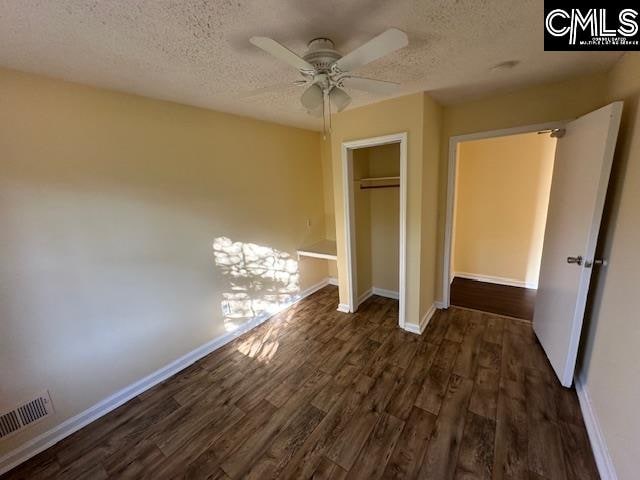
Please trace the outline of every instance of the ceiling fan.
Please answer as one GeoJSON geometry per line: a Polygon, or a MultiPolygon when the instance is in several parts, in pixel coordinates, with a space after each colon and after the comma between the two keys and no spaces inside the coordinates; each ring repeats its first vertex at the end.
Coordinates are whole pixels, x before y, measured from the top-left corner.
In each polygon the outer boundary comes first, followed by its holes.
{"type": "Polygon", "coordinates": [[[325,133],[329,128],[331,105],[340,112],[350,104],[351,97],[343,90],[351,88],[372,93],[387,94],[396,92],[400,85],[396,83],[355,76],[349,72],[408,45],[408,36],[399,29],[390,28],[348,54],[343,56],[336,50],[333,41],[327,38],[315,38],[308,43],[308,50],[303,56],[299,56],[278,42],[268,37],[255,36],[249,39],[253,45],[296,68],[304,78],[293,83],[307,87],[301,97],[301,103],[310,115],[324,118],[325,133]]]}

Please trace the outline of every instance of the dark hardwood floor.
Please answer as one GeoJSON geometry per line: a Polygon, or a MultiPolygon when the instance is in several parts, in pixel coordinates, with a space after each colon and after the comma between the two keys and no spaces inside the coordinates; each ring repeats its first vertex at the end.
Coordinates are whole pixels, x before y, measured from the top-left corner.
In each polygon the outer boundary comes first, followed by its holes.
{"type": "Polygon", "coordinates": [[[493,313],[531,321],[533,317],[534,307],[537,290],[489,283],[456,277],[451,284],[451,305],[493,313]]]}
{"type": "Polygon", "coordinates": [[[372,479],[380,478],[461,479],[598,479],[575,391],[561,388],[527,323],[455,307],[436,314],[421,337],[397,328],[398,302],[372,296],[355,315],[336,312],[337,289],[329,286],[71,436],[9,473],[5,478],[118,479],[126,478],[253,479],[281,478],[372,479]]]}

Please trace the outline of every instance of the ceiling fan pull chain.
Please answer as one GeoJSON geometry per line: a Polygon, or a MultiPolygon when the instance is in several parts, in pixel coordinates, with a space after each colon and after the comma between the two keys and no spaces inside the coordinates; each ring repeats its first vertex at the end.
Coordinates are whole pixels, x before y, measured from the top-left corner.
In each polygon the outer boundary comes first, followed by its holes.
{"type": "Polygon", "coordinates": [[[331,99],[330,101],[329,91],[327,91],[326,99],[328,115],[328,132],[330,135],[332,130],[331,105],[331,99]]]}
{"type": "Polygon", "coordinates": [[[329,95],[329,90],[325,88],[323,91],[323,104],[322,102],[323,110],[323,139],[326,139],[327,134],[331,134],[331,107],[329,95]]]}
{"type": "Polygon", "coordinates": [[[326,106],[326,93],[323,89],[323,100],[322,104],[323,112],[323,137],[326,141],[327,129],[326,106]]]}

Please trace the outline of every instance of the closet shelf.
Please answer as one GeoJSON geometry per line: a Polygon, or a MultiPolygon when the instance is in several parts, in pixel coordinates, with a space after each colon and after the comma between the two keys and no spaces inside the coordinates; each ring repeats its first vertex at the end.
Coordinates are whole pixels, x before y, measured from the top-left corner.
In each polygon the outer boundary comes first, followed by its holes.
{"type": "Polygon", "coordinates": [[[326,259],[333,260],[337,260],[337,249],[335,241],[325,239],[308,246],[298,249],[297,252],[299,256],[303,256],[326,259]]]}
{"type": "Polygon", "coordinates": [[[400,187],[400,176],[388,176],[386,177],[374,177],[362,178],[358,180],[360,187],[360,189],[389,188],[400,187]]]}

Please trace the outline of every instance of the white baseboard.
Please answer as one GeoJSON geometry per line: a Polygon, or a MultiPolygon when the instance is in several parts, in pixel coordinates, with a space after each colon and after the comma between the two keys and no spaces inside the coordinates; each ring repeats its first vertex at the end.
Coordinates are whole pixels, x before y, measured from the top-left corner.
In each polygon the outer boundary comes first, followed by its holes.
{"type": "Polygon", "coordinates": [[[514,279],[511,278],[494,276],[484,275],[466,272],[454,272],[452,280],[456,277],[480,281],[483,282],[524,288],[537,289],[537,282],[533,283],[514,279]]]}
{"type": "Polygon", "coordinates": [[[397,291],[389,290],[376,287],[372,287],[372,291],[373,295],[376,295],[381,296],[387,298],[398,300],[399,298],[399,292],[397,291]]]}
{"type": "Polygon", "coordinates": [[[405,325],[403,329],[406,331],[420,335],[421,334],[420,330],[419,325],[412,323],[405,323],[405,325]]]}
{"type": "Polygon", "coordinates": [[[6,472],[48,448],[92,422],[105,415],[140,394],[179,372],[192,364],[250,330],[263,323],[278,313],[331,283],[328,278],[300,292],[293,299],[278,310],[250,320],[243,324],[237,329],[212,340],[168,364],[149,375],[124,388],[94,405],[86,410],[68,419],[4,455],[0,459],[0,476],[6,472]]]}
{"type": "Polygon", "coordinates": [[[339,285],[338,280],[336,277],[328,277],[327,282],[328,280],[328,284],[332,285],[337,286],[339,285]]]}
{"type": "Polygon", "coordinates": [[[422,334],[427,326],[429,322],[435,313],[437,309],[434,303],[420,320],[419,325],[412,323],[405,323],[404,330],[411,332],[411,333],[422,334]]]}
{"type": "Polygon", "coordinates": [[[358,301],[358,307],[373,295],[376,295],[392,299],[399,300],[399,292],[380,288],[376,287],[372,287],[359,296],[358,301]]]}
{"type": "Polygon", "coordinates": [[[586,386],[576,374],[574,379],[578,398],[590,442],[600,476],[602,480],[617,480],[617,476],[612,459],[609,453],[603,433],[597,416],[592,403],[586,386]]]}
{"type": "Polygon", "coordinates": [[[445,308],[444,303],[445,302],[439,301],[435,301],[434,304],[435,308],[438,309],[443,309],[445,308]]]}
{"type": "Polygon", "coordinates": [[[348,304],[344,304],[340,303],[338,306],[337,311],[344,313],[350,313],[350,309],[348,304]]]}

